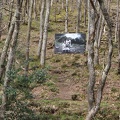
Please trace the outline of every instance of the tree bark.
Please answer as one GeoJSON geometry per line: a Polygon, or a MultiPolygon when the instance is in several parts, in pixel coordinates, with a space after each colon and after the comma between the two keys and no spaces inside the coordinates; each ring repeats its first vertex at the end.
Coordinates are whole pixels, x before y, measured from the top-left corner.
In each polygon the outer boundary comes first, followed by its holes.
{"type": "Polygon", "coordinates": [[[102,16],[101,12],[100,11],[100,15],[97,26],[95,39],[94,46],[94,64],[97,65],[99,64],[99,51],[98,40],[101,26],[102,16]]]}
{"type": "Polygon", "coordinates": [[[44,18],[45,4],[45,0],[42,0],[41,8],[40,17],[40,34],[39,38],[40,36],[39,40],[38,49],[37,55],[39,59],[40,57],[41,51],[43,39],[43,24],[44,26],[43,22],[45,18],[44,18]]]}
{"type": "Polygon", "coordinates": [[[54,21],[56,22],[58,20],[56,20],[57,8],[57,0],[55,0],[55,4],[54,11],[54,21]]]}
{"type": "Polygon", "coordinates": [[[64,9],[64,0],[62,0],[62,9],[64,9]]]}
{"type": "Polygon", "coordinates": [[[118,29],[119,25],[118,27],[119,15],[119,0],[117,0],[117,13],[116,20],[115,33],[115,42],[117,42],[118,29]]]}
{"type": "Polygon", "coordinates": [[[80,9],[81,11],[81,0],[78,0],[77,5],[77,19],[76,32],[78,33],[80,30],[80,18],[81,14],[80,16],[81,12],[80,9]]]}
{"type": "Polygon", "coordinates": [[[67,34],[68,30],[68,0],[66,0],[66,10],[65,23],[65,31],[67,34]]]}
{"type": "Polygon", "coordinates": [[[29,64],[29,57],[30,43],[30,38],[31,30],[32,16],[32,10],[33,4],[33,0],[31,0],[30,3],[29,13],[28,22],[28,26],[27,37],[26,50],[26,61],[25,72],[26,76],[28,74],[29,64]]]}
{"type": "Polygon", "coordinates": [[[88,16],[88,23],[87,34],[87,38],[86,47],[86,51],[88,51],[88,43],[90,35],[90,1],[88,0],[87,2],[88,14],[87,12],[88,16]]]}
{"type": "Polygon", "coordinates": [[[71,13],[73,10],[73,0],[71,0],[70,9],[71,13]]]}
{"type": "MultiPolygon", "coordinates": [[[[8,29],[8,31],[10,27],[13,14],[14,13],[10,12],[9,19],[8,29]]],[[[11,0],[13,1],[9,2],[10,6],[9,7],[9,11],[12,11],[13,9],[14,0],[11,0]]]]}
{"type": "MultiPolygon", "coordinates": [[[[51,7],[52,7],[54,0],[51,0],[51,7]]],[[[55,0],[55,1],[56,1],[57,0],[55,0]]]]}
{"type": "Polygon", "coordinates": [[[87,4],[88,0],[84,0],[84,26],[86,26],[86,22],[87,10],[87,4]]]}
{"type": "Polygon", "coordinates": [[[14,29],[16,19],[17,15],[17,12],[15,12],[15,13],[12,20],[11,25],[9,29],[9,31],[6,39],[5,44],[2,51],[0,61],[0,82],[2,78],[2,77],[5,67],[6,58],[9,46],[9,45],[11,41],[12,36],[14,29]]]}
{"type": "MultiPolygon", "coordinates": [[[[94,100],[93,97],[94,95],[95,97],[95,93],[93,92],[94,88],[95,81],[94,74],[92,72],[94,67],[93,66],[94,64],[93,63],[92,54],[89,53],[91,53],[90,49],[91,51],[90,47],[91,49],[90,45],[92,44],[89,44],[93,42],[92,41],[89,41],[88,48],[89,48],[88,53],[88,60],[89,74],[89,78],[88,93],[89,110],[88,114],[86,118],[86,120],[92,120],[92,119],[96,114],[98,111],[100,107],[100,105],[102,98],[103,91],[105,84],[107,76],[111,66],[111,61],[113,49],[112,40],[112,33],[111,29],[112,31],[111,23],[108,12],[107,11],[107,10],[104,5],[104,1],[102,0],[98,0],[100,7],[101,10],[105,20],[107,24],[109,31],[108,29],[109,33],[109,37],[108,35],[109,40],[108,45],[109,43],[108,48],[108,53],[107,62],[104,69],[102,73],[101,81],[99,83],[96,95],[95,103],[93,100],[94,100]]],[[[91,39],[92,38],[96,37],[94,35],[93,37],[94,33],[91,37],[91,38],[89,39],[92,40],[94,39],[91,39]]]]}
{"type": "Polygon", "coordinates": [[[34,0],[33,4],[34,8],[33,11],[34,9],[34,19],[37,20],[37,2],[38,1],[34,0]]]}
{"type": "Polygon", "coordinates": [[[102,38],[103,30],[105,25],[105,21],[103,17],[102,16],[101,26],[98,38],[98,48],[100,48],[101,38],[102,38]]]}
{"type": "Polygon", "coordinates": [[[118,74],[120,74],[120,22],[118,25],[118,74]]]}
{"type": "Polygon", "coordinates": [[[89,111],[93,108],[95,100],[94,95],[94,90],[95,80],[95,76],[94,61],[94,44],[95,30],[95,15],[94,10],[91,6],[91,11],[89,8],[88,13],[89,11],[88,15],[90,15],[89,18],[90,16],[89,20],[90,20],[89,22],[90,26],[89,31],[90,29],[89,33],[90,31],[90,35],[88,39],[88,62],[89,76],[88,92],[88,99],[89,107],[89,111]]]}
{"type": "Polygon", "coordinates": [[[44,27],[43,40],[42,48],[41,53],[41,62],[40,60],[41,66],[43,66],[44,68],[45,64],[46,50],[47,41],[48,33],[48,31],[49,20],[50,12],[50,4],[51,0],[46,0],[46,13],[45,18],[44,27]]]}
{"type": "Polygon", "coordinates": [[[2,10],[3,4],[3,0],[0,0],[0,10],[1,8],[0,13],[0,38],[1,40],[2,30],[2,10]]]}
{"type": "Polygon", "coordinates": [[[8,62],[7,62],[5,75],[3,88],[2,103],[2,118],[4,119],[5,118],[5,114],[7,107],[7,101],[8,103],[7,98],[7,96],[6,91],[9,85],[10,80],[8,76],[8,72],[11,70],[12,66],[15,53],[17,41],[18,40],[18,36],[20,23],[20,15],[21,9],[20,2],[21,4],[20,0],[17,0],[17,6],[15,14],[16,15],[15,18],[16,18],[14,31],[13,35],[13,39],[11,44],[9,53],[8,58],[8,62]]]}

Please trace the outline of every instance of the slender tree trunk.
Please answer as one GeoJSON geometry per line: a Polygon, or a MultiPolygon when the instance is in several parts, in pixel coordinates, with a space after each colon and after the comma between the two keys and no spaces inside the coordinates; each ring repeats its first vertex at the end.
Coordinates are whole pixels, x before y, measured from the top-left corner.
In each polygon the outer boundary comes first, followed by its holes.
{"type": "Polygon", "coordinates": [[[98,48],[100,48],[101,39],[103,34],[104,24],[105,26],[105,21],[103,17],[102,16],[101,26],[98,38],[98,48]]]}
{"type": "Polygon", "coordinates": [[[54,11],[54,20],[56,23],[57,20],[56,19],[57,7],[57,0],[55,0],[55,4],[54,11]]]}
{"type": "Polygon", "coordinates": [[[71,0],[70,9],[71,13],[73,10],[73,0],[71,0]]]}
{"type": "Polygon", "coordinates": [[[45,18],[44,18],[45,4],[45,0],[42,0],[41,8],[40,17],[40,35],[38,47],[38,53],[37,54],[38,58],[40,58],[41,50],[43,38],[43,24],[44,26],[43,22],[45,18]]]}
{"type": "Polygon", "coordinates": [[[102,14],[100,12],[100,15],[97,27],[96,32],[95,40],[94,45],[94,65],[98,65],[99,63],[99,51],[98,40],[100,31],[102,18],[102,14]]]}
{"type": "Polygon", "coordinates": [[[118,25],[119,17],[119,0],[117,0],[117,13],[116,20],[115,33],[115,42],[117,42],[118,29],[118,25]]]}
{"type": "Polygon", "coordinates": [[[64,0],[62,0],[62,9],[64,9],[64,0]]]}
{"type": "Polygon", "coordinates": [[[80,6],[81,8],[81,0],[78,0],[77,5],[77,19],[76,32],[78,33],[80,30],[80,17],[81,15],[80,16],[81,12],[80,10],[81,10],[80,6]]]}
{"type": "MultiPolygon", "coordinates": [[[[51,7],[52,7],[54,0],[51,0],[51,7]]],[[[55,1],[56,1],[57,0],[55,0],[55,1]]]]}
{"type": "Polygon", "coordinates": [[[68,0],[66,0],[66,10],[65,23],[65,31],[67,34],[68,30],[68,0]]]}
{"type": "MultiPolygon", "coordinates": [[[[100,7],[101,10],[105,20],[107,24],[109,30],[109,34],[108,39],[109,37],[108,53],[107,62],[104,69],[102,73],[102,76],[98,86],[96,97],[96,98],[97,99],[93,99],[93,96],[95,96],[95,93],[93,92],[94,88],[95,81],[94,74],[92,73],[94,66],[93,68],[94,63],[93,65],[93,60],[92,58],[93,54],[90,54],[90,57],[89,54],[91,49],[90,49],[88,49],[88,61],[89,73],[90,71],[89,76],[90,74],[89,78],[88,93],[89,110],[88,114],[86,118],[86,120],[92,120],[92,119],[96,114],[98,111],[100,107],[101,101],[102,99],[103,89],[105,85],[106,79],[111,66],[111,60],[113,48],[112,45],[112,33],[111,29],[112,31],[111,23],[108,12],[107,11],[107,10],[104,5],[104,0],[98,0],[100,7]],[[94,102],[93,100],[94,100],[96,101],[94,102]],[[91,90],[92,88],[92,92],[91,90]]],[[[92,44],[91,38],[93,38],[93,35],[90,39],[88,47],[89,46],[91,48],[90,45],[91,42],[92,44]]]]}
{"type": "Polygon", "coordinates": [[[110,8],[111,0],[107,0],[107,8],[109,14],[110,12],[110,8]]]}
{"type": "Polygon", "coordinates": [[[0,38],[1,40],[2,30],[2,10],[3,4],[3,0],[0,0],[0,10],[1,8],[0,13],[0,38]]]}
{"type": "Polygon", "coordinates": [[[86,47],[86,51],[88,51],[88,43],[90,35],[90,12],[91,8],[90,10],[90,4],[89,0],[88,0],[87,4],[88,12],[88,27],[87,31],[88,29],[87,34],[87,38],[86,47]]]}
{"type": "Polygon", "coordinates": [[[7,96],[6,91],[9,85],[10,79],[9,81],[8,73],[11,69],[12,67],[14,57],[16,48],[16,46],[18,38],[19,29],[20,23],[20,13],[21,11],[20,0],[17,0],[17,6],[15,14],[16,14],[15,29],[14,30],[12,44],[11,44],[9,53],[8,58],[8,62],[7,62],[5,75],[3,88],[2,103],[2,117],[4,120],[5,117],[5,113],[7,108],[7,104],[8,100],[7,102],[7,96]]]}
{"type": "Polygon", "coordinates": [[[31,30],[32,16],[32,10],[33,4],[33,0],[31,0],[30,3],[29,11],[28,24],[27,38],[26,49],[26,61],[25,72],[26,76],[28,74],[29,64],[29,57],[30,43],[30,38],[31,30]]]}
{"type": "Polygon", "coordinates": [[[24,4],[23,15],[23,24],[27,23],[26,22],[26,18],[27,6],[26,8],[27,4],[27,0],[24,0],[24,4]]]}
{"type": "Polygon", "coordinates": [[[86,26],[86,22],[87,10],[87,1],[89,0],[84,0],[84,26],[86,26]]]}
{"type": "Polygon", "coordinates": [[[120,22],[118,25],[118,74],[120,74],[120,22]]]}
{"type": "Polygon", "coordinates": [[[37,1],[35,0],[34,0],[33,4],[34,3],[33,5],[34,7],[33,11],[34,9],[34,19],[37,20],[37,1]]]}
{"type": "MultiPolygon", "coordinates": [[[[8,31],[10,27],[13,14],[14,13],[10,12],[9,19],[8,29],[8,31]]],[[[13,9],[14,0],[12,0],[10,3],[9,10],[12,11],[13,9]]]]}
{"type": "Polygon", "coordinates": [[[45,64],[46,50],[47,41],[48,33],[48,31],[49,20],[50,12],[50,4],[51,0],[46,0],[46,13],[45,18],[44,27],[43,40],[42,48],[41,55],[41,66],[43,66],[44,68],[45,64]]]}
{"type": "Polygon", "coordinates": [[[5,44],[2,51],[0,61],[0,81],[1,81],[3,73],[4,73],[5,67],[6,58],[9,46],[9,45],[11,41],[12,36],[14,29],[16,18],[17,16],[17,12],[15,12],[15,13],[12,20],[11,25],[9,29],[9,31],[6,39],[5,44]]]}
{"type": "Polygon", "coordinates": [[[90,35],[88,39],[88,64],[89,74],[89,78],[88,93],[88,99],[89,107],[89,111],[93,108],[95,100],[94,95],[94,90],[95,80],[95,76],[94,61],[94,44],[95,30],[95,15],[94,10],[91,6],[91,11],[89,8],[88,12],[89,11],[88,15],[89,13],[90,17],[89,15],[90,19],[89,17],[90,22],[89,20],[90,24],[89,22],[90,26],[90,35]]]}

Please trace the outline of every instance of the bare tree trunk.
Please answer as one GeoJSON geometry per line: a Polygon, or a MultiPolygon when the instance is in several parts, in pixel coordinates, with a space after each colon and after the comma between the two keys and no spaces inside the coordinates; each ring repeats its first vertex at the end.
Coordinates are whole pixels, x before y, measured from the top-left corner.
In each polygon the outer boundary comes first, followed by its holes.
{"type": "Polygon", "coordinates": [[[8,50],[10,42],[11,42],[12,35],[14,30],[15,23],[17,15],[17,12],[15,12],[15,13],[12,20],[11,25],[9,29],[9,31],[6,39],[5,44],[2,51],[0,61],[0,82],[2,78],[2,77],[5,67],[5,63],[8,50]]]}
{"type": "Polygon", "coordinates": [[[43,38],[43,24],[44,18],[45,4],[45,0],[42,0],[41,8],[40,17],[40,35],[38,47],[38,52],[37,55],[39,59],[40,57],[41,50],[43,38]]]}
{"type": "Polygon", "coordinates": [[[103,17],[102,16],[101,27],[98,38],[98,48],[100,48],[100,44],[102,36],[105,23],[105,21],[103,17]]]}
{"type": "Polygon", "coordinates": [[[120,22],[118,25],[118,74],[120,74],[120,22]]]}
{"type": "Polygon", "coordinates": [[[88,51],[88,43],[90,35],[90,12],[91,8],[90,10],[90,4],[89,0],[87,2],[88,14],[88,27],[87,31],[88,29],[87,34],[87,38],[86,47],[86,51],[88,51]]]}
{"type": "Polygon", "coordinates": [[[41,55],[41,66],[43,66],[44,68],[45,64],[46,50],[47,41],[48,33],[48,31],[49,20],[50,12],[50,4],[51,0],[46,0],[46,13],[45,18],[44,27],[43,40],[42,48],[41,55]]]}
{"type": "Polygon", "coordinates": [[[77,5],[77,19],[76,32],[78,33],[80,30],[80,17],[81,15],[80,16],[81,12],[80,10],[81,10],[80,6],[81,8],[81,0],[78,0],[77,5]]]}
{"type": "MultiPolygon", "coordinates": [[[[8,31],[10,27],[13,14],[14,13],[10,12],[9,19],[8,29],[8,31]]],[[[14,0],[13,0],[8,4],[10,4],[9,9],[11,12],[13,9],[14,0]]]]}
{"type": "Polygon", "coordinates": [[[64,9],[64,0],[62,0],[62,9],[64,9]]]}
{"type": "Polygon", "coordinates": [[[88,11],[90,13],[88,13],[90,16],[89,15],[90,19],[89,17],[90,22],[89,20],[90,24],[89,22],[90,26],[90,35],[88,39],[88,64],[89,74],[89,78],[88,93],[88,99],[89,107],[89,111],[93,108],[95,100],[94,95],[94,90],[95,80],[95,76],[94,61],[94,44],[95,30],[95,17],[94,8],[93,10],[92,6],[90,11],[90,7],[88,11]]]}
{"type": "Polygon", "coordinates": [[[28,22],[28,26],[27,37],[26,50],[26,61],[25,72],[26,76],[28,74],[29,64],[29,57],[30,43],[30,38],[31,30],[32,16],[32,10],[33,4],[33,0],[31,0],[30,3],[29,11],[28,22]]]}
{"type": "Polygon", "coordinates": [[[101,26],[102,16],[101,11],[100,14],[99,20],[97,26],[95,39],[94,46],[94,65],[98,65],[99,63],[99,51],[98,40],[101,26]]]}
{"type": "Polygon", "coordinates": [[[25,17],[26,19],[26,7],[25,6],[27,6],[27,0],[24,0],[24,5],[23,13],[23,17],[22,21],[23,19],[23,24],[27,23],[26,22],[25,17]]]}
{"type": "Polygon", "coordinates": [[[68,0],[66,0],[66,10],[65,23],[65,32],[68,32],[68,0]]]}
{"type": "Polygon", "coordinates": [[[108,15],[110,12],[110,6],[111,0],[107,0],[107,5],[108,15]]]}
{"type": "MultiPolygon", "coordinates": [[[[52,7],[54,0],[51,0],[51,7],[52,7]]],[[[55,1],[56,1],[57,0],[55,0],[55,1]]]]}
{"type": "Polygon", "coordinates": [[[3,2],[4,1],[0,0],[0,10],[1,8],[0,13],[0,38],[1,40],[2,30],[2,12],[3,2]]]}
{"type": "Polygon", "coordinates": [[[116,20],[115,33],[115,42],[117,42],[117,38],[118,30],[118,26],[119,22],[118,24],[119,18],[119,0],[117,0],[117,13],[116,20]]]}
{"type": "Polygon", "coordinates": [[[86,22],[87,10],[87,1],[89,0],[84,0],[84,26],[86,26],[86,22]]]}
{"type": "Polygon", "coordinates": [[[5,75],[3,88],[2,103],[2,118],[4,119],[5,118],[5,114],[7,107],[7,101],[8,103],[7,98],[7,96],[6,91],[9,85],[10,79],[9,81],[8,72],[11,70],[12,66],[14,57],[16,48],[16,46],[18,38],[19,29],[20,23],[20,13],[21,11],[20,0],[17,0],[17,6],[15,14],[16,14],[15,29],[14,28],[13,39],[12,44],[11,44],[9,53],[8,58],[8,62],[7,62],[5,75]]]}
{"type": "Polygon", "coordinates": [[[57,20],[56,19],[57,7],[57,0],[55,0],[55,4],[54,11],[54,19],[55,17],[54,21],[56,22],[57,20]]]}
{"type": "Polygon", "coordinates": [[[93,38],[94,38],[93,33],[92,37],[90,38],[89,45],[88,45],[90,48],[89,47],[88,54],[88,59],[89,75],[90,75],[89,78],[88,93],[89,110],[88,114],[86,118],[86,120],[92,120],[92,119],[96,114],[98,111],[100,107],[100,104],[102,99],[103,89],[105,85],[106,79],[111,66],[111,60],[113,48],[112,45],[112,38],[111,23],[108,12],[107,11],[107,10],[104,5],[104,1],[102,0],[98,0],[100,7],[101,10],[107,24],[109,30],[109,34],[108,39],[109,37],[108,55],[107,62],[105,67],[102,73],[101,81],[99,83],[97,91],[96,99],[94,98],[95,94],[93,90],[94,90],[95,78],[94,74],[91,72],[95,69],[92,68],[94,68],[93,64],[94,65],[92,57],[94,53],[93,51],[93,54],[89,54],[91,53],[90,50],[92,49],[90,49],[91,47],[90,46],[91,44],[90,43],[92,43],[92,39],[90,39],[93,38]],[[95,101],[95,102],[93,101],[94,99],[95,101]]]}
{"type": "Polygon", "coordinates": [[[71,0],[70,9],[71,13],[73,10],[73,0],[71,0]]]}
{"type": "Polygon", "coordinates": [[[34,19],[37,20],[37,2],[38,1],[34,0],[33,4],[34,8],[33,11],[34,9],[34,19]]]}

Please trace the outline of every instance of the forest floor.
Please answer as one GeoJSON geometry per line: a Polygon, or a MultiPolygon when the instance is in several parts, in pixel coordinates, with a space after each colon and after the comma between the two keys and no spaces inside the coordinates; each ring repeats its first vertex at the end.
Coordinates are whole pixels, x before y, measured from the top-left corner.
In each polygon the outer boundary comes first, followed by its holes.
{"type": "MultiPolygon", "coordinates": [[[[56,19],[56,23],[54,20],[54,11],[55,10],[51,11],[50,24],[49,28],[46,59],[46,67],[48,67],[48,77],[46,82],[42,84],[38,84],[33,88],[31,92],[33,96],[32,100],[30,102],[31,105],[33,110],[38,114],[42,115],[42,119],[40,120],[84,120],[87,113],[88,106],[87,97],[87,90],[89,74],[86,62],[87,60],[87,55],[86,53],[82,54],[54,54],[54,47],[55,33],[64,33],[64,19],[65,13],[64,9],[60,14],[57,14],[56,19]]],[[[117,45],[118,44],[114,43],[113,53],[112,64],[109,74],[108,73],[106,84],[104,90],[102,102],[101,104],[101,108],[96,117],[95,120],[119,120],[120,112],[120,75],[117,75],[117,69],[118,63],[117,56],[118,58],[117,51],[117,45]]],[[[39,36],[39,21],[33,20],[32,25],[31,37],[30,50],[30,59],[32,59],[35,61],[30,62],[30,67],[37,65],[39,65],[39,59],[36,58],[39,36]]],[[[107,51],[105,55],[104,56],[105,45],[107,42],[106,37],[103,37],[102,42],[103,40],[103,44],[101,45],[100,60],[100,65],[96,66],[96,79],[95,92],[97,89],[97,87],[101,78],[103,67],[103,63],[105,59],[106,61],[107,55],[107,51]]],[[[21,27],[19,43],[18,50],[23,54],[25,53],[26,35],[27,25],[22,25],[21,27]]],[[[71,32],[75,32],[76,16],[76,11],[71,11],[69,14],[69,20],[68,31],[71,32]]],[[[87,25],[85,28],[84,25],[84,21],[82,18],[81,23],[81,32],[87,34],[87,29],[86,31],[87,25]]],[[[114,15],[113,18],[114,20],[115,15],[114,9],[113,8],[111,15],[114,15]]],[[[2,45],[2,41],[1,43],[0,45],[2,45]]],[[[114,41],[114,36],[113,39],[114,41]]]]}

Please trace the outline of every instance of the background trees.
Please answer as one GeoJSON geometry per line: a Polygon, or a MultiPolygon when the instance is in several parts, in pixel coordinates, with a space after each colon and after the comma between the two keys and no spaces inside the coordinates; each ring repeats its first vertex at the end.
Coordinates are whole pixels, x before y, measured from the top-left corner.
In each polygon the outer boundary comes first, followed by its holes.
{"type": "Polygon", "coordinates": [[[76,1],[70,0],[30,0],[18,0],[4,1],[0,0],[0,5],[0,22],[0,36],[2,36],[0,42],[0,79],[1,83],[0,88],[0,95],[2,96],[0,110],[2,118],[20,119],[34,119],[39,119],[47,118],[53,117],[53,119],[64,119],[63,114],[70,120],[76,119],[84,119],[89,120],[94,117],[102,120],[101,116],[107,120],[111,117],[114,119],[118,118],[118,109],[119,94],[118,90],[119,86],[119,75],[115,75],[120,72],[120,49],[120,44],[119,8],[119,0],[117,2],[113,1],[93,0],[83,0],[85,1],[77,0],[76,1]],[[86,46],[86,54],[82,55],[78,54],[58,55],[53,54],[54,42],[54,33],[63,33],[65,32],[79,32],[86,33],[87,37],[86,46]],[[114,108],[115,111],[108,116],[106,112],[107,106],[115,104],[108,109],[109,110],[114,108]],[[87,114],[87,95],[88,97],[89,109],[87,114]],[[86,66],[85,61],[88,57],[88,67],[86,66]],[[88,84],[88,90],[86,95],[86,87],[88,84]],[[46,99],[51,101],[42,103],[46,99]],[[53,98],[58,98],[56,103],[53,98]],[[112,61],[112,52],[114,53],[112,61]],[[105,93],[102,91],[105,87],[105,93]],[[48,73],[50,77],[46,77],[48,73]],[[98,111],[97,118],[95,116],[98,111]],[[99,111],[100,106],[101,104],[101,110],[99,111]],[[4,22],[6,27],[4,29],[4,22]],[[111,42],[113,38],[115,41],[111,42]],[[105,33],[103,30],[105,27],[105,33]],[[106,80],[107,76],[109,80],[106,80]],[[39,88],[37,92],[35,90],[39,88]],[[106,101],[106,107],[104,105],[106,101]],[[111,65],[112,69],[110,70],[111,65]]]}

